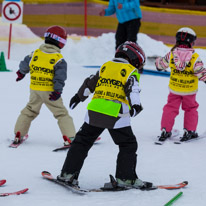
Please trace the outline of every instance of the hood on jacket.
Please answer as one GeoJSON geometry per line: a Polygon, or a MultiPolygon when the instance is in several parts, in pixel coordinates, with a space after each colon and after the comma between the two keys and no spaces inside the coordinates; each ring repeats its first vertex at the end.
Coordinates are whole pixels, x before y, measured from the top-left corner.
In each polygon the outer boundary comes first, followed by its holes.
{"type": "Polygon", "coordinates": [[[172,51],[174,62],[175,65],[177,70],[183,71],[185,68],[189,63],[195,50],[191,48],[180,48],[178,47],[176,48],[172,51]]]}
{"type": "Polygon", "coordinates": [[[38,48],[42,51],[48,53],[61,53],[61,51],[57,46],[49,44],[43,44],[38,48]]]}

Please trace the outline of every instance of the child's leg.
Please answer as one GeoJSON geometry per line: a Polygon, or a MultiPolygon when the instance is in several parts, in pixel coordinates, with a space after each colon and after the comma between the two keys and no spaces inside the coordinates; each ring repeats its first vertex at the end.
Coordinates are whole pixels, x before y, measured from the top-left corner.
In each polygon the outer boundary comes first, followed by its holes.
{"type": "Polygon", "coordinates": [[[182,107],[185,113],[184,114],[184,128],[188,130],[189,131],[196,131],[197,126],[198,122],[198,114],[197,109],[199,105],[196,101],[196,94],[192,95],[183,96],[182,107]]]}
{"type": "Polygon", "coordinates": [[[119,146],[119,152],[117,158],[116,165],[117,163],[116,169],[116,173],[115,177],[124,180],[134,180],[138,177],[137,176],[135,169],[136,169],[137,155],[136,153],[138,145],[137,144],[136,138],[132,131],[131,127],[123,127],[125,128],[113,129],[109,129],[109,132],[115,144],[119,146]]]}
{"type": "Polygon", "coordinates": [[[79,173],[83,165],[84,161],[88,154],[88,152],[93,145],[94,142],[97,138],[103,132],[104,128],[100,128],[93,126],[90,125],[86,123],[85,122],[77,133],[75,138],[71,145],[71,147],[68,152],[62,169],[62,173],[70,174],[79,173]]]}
{"type": "Polygon", "coordinates": [[[37,117],[40,111],[42,105],[42,101],[40,97],[37,95],[36,91],[32,90],[30,90],[30,97],[29,101],[26,106],[21,112],[21,113],[18,118],[16,123],[15,128],[14,130],[15,134],[19,131],[21,135],[21,136],[25,136],[28,132],[32,121],[37,117]]]}
{"type": "Polygon", "coordinates": [[[69,115],[68,111],[64,105],[63,106],[63,102],[62,98],[57,99],[59,100],[54,101],[50,101],[49,98],[49,94],[52,92],[43,92],[41,96],[45,104],[48,108],[53,114],[54,116],[58,121],[58,125],[61,131],[62,135],[64,135],[68,137],[68,138],[73,137],[75,136],[76,132],[75,127],[73,122],[73,118],[69,115]]]}
{"type": "Polygon", "coordinates": [[[161,131],[164,127],[165,128],[167,132],[171,132],[172,129],[175,121],[176,116],[179,114],[179,108],[182,100],[182,96],[178,95],[177,95],[170,93],[168,96],[167,104],[164,106],[163,111],[161,123],[161,131]]]}

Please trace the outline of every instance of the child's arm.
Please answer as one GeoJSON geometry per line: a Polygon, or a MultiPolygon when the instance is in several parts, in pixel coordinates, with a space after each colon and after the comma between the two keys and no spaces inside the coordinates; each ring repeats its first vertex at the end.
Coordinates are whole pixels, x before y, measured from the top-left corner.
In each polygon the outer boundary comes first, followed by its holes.
{"type": "Polygon", "coordinates": [[[17,76],[16,80],[17,82],[23,79],[25,76],[30,70],[29,64],[32,56],[32,53],[31,55],[28,55],[24,58],[25,59],[21,61],[19,65],[19,70],[16,72],[17,76]]]}
{"type": "Polygon", "coordinates": [[[206,67],[205,69],[202,61],[199,57],[198,57],[194,65],[194,75],[197,76],[200,81],[204,81],[206,84],[206,67]]]}
{"type": "Polygon", "coordinates": [[[135,75],[131,75],[128,80],[124,87],[124,90],[126,95],[129,102],[130,108],[130,115],[131,117],[135,117],[138,114],[143,110],[143,108],[140,101],[140,96],[139,94],[141,90],[139,86],[139,81],[138,83],[137,76],[135,75]]]}
{"type": "Polygon", "coordinates": [[[156,69],[159,71],[165,70],[169,67],[170,57],[171,52],[167,53],[164,57],[158,57],[155,62],[156,69]]]}
{"type": "Polygon", "coordinates": [[[64,85],[65,87],[65,82],[67,78],[67,64],[65,60],[63,59],[61,59],[54,67],[55,74],[54,75],[53,81],[54,85],[54,91],[62,93],[63,89],[64,85]]]}
{"type": "Polygon", "coordinates": [[[27,74],[30,70],[29,64],[32,57],[32,53],[31,55],[27,55],[24,59],[24,60],[21,61],[19,65],[19,71],[23,74],[27,74]]]}
{"type": "Polygon", "coordinates": [[[89,96],[90,94],[94,92],[97,82],[99,78],[99,71],[94,75],[89,76],[91,77],[86,78],[76,94],[71,98],[70,103],[70,108],[73,109],[80,103],[80,101],[82,102],[86,100],[89,96]]]}

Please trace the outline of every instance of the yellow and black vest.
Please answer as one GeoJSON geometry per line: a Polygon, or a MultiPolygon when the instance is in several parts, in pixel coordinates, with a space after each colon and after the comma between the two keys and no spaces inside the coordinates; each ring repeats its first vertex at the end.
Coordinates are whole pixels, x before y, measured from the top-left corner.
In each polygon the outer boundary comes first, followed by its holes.
{"type": "Polygon", "coordinates": [[[198,89],[198,79],[195,75],[194,77],[194,72],[193,67],[194,69],[194,64],[199,55],[196,53],[193,54],[191,60],[184,70],[183,71],[177,70],[174,63],[173,56],[172,52],[171,51],[170,63],[171,73],[170,77],[169,88],[176,93],[181,94],[186,94],[195,93],[198,89]]]}
{"type": "Polygon", "coordinates": [[[32,58],[29,65],[30,67],[30,87],[32,90],[47,91],[54,91],[53,87],[54,87],[53,81],[54,73],[54,67],[57,62],[63,58],[63,56],[59,53],[46,53],[42,51],[39,49],[38,49],[34,51],[32,58]]]}
{"type": "Polygon", "coordinates": [[[93,98],[94,99],[99,99],[116,100],[128,104],[128,101],[125,94],[124,90],[124,86],[132,72],[133,72],[137,69],[130,64],[127,64],[110,61],[109,61],[102,66],[100,70],[100,76],[96,86],[95,91],[93,98]]]}

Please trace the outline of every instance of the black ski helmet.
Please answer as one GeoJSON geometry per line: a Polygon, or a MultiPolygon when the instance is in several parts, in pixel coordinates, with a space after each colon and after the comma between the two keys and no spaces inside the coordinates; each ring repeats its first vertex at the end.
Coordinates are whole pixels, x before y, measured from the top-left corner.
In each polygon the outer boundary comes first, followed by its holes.
{"type": "Polygon", "coordinates": [[[196,34],[195,31],[188,27],[184,27],[182,28],[181,28],[177,31],[176,36],[176,42],[180,43],[184,43],[192,45],[192,43],[193,45],[197,37],[196,38],[196,34]]]}
{"type": "Polygon", "coordinates": [[[143,50],[137,43],[129,41],[126,41],[126,42],[120,45],[117,49],[115,55],[115,57],[120,57],[124,58],[126,57],[131,65],[138,69],[144,65],[146,59],[145,54],[143,50]]]}

